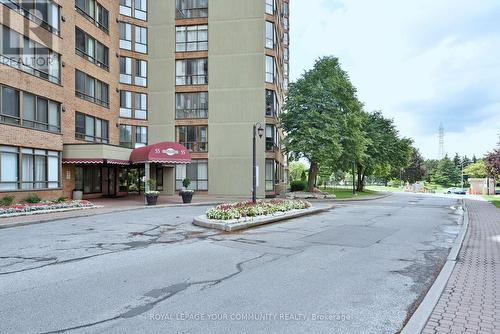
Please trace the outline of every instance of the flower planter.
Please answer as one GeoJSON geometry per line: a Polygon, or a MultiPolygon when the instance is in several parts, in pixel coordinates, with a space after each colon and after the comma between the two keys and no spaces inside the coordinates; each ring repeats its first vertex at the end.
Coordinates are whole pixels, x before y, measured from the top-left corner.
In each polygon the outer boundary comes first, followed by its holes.
{"type": "Polygon", "coordinates": [[[193,191],[181,191],[180,194],[181,198],[182,196],[183,202],[184,204],[188,204],[192,202],[192,198],[194,193],[193,191]]]}
{"type": "Polygon", "coordinates": [[[82,200],[83,198],[83,191],[74,190],[73,193],[73,200],[82,200]]]}
{"type": "Polygon", "coordinates": [[[149,206],[155,206],[157,203],[158,197],[160,196],[156,195],[146,195],[146,199],[148,207],[149,206]]]}

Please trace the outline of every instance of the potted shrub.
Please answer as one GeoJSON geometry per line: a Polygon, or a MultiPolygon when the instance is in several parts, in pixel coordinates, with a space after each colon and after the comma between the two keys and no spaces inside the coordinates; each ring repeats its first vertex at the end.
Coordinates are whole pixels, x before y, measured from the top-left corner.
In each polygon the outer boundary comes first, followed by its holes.
{"type": "Polygon", "coordinates": [[[180,192],[180,196],[182,197],[184,203],[186,204],[191,203],[194,192],[193,190],[188,190],[188,188],[191,183],[190,179],[189,178],[185,178],[182,182],[183,186],[183,190],[180,192]]]}
{"type": "Polygon", "coordinates": [[[75,189],[73,191],[73,197],[72,195],[73,200],[82,200],[83,198],[83,191],[75,189]]]}
{"type": "Polygon", "coordinates": [[[153,190],[156,189],[156,181],[152,179],[148,179],[150,180],[147,180],[149,190],[145,192],[145,195],[147,203],[149,206],[153,206],[157,204],[157,202],[159,195],[159,191],[153,190]]]}

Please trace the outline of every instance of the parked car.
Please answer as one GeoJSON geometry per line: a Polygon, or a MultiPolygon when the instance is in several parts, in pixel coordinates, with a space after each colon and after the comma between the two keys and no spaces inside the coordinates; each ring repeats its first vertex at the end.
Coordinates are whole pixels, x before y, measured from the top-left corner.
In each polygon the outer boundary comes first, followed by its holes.
{"type": "Polygon", "coordinates": [[[458,188],[452,187],[454,188],[449,188],[444,191],[445,194],[453,194],[464,195],[466,194],[466,190],[462,188],[458,188]]]}

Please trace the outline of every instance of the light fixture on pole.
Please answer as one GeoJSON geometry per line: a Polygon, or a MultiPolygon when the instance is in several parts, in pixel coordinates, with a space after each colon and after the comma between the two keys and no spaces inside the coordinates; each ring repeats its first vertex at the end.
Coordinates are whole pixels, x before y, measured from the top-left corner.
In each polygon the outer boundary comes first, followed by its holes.
{"type": "Polygon", "coordinates": [[[257,123],[253,125],[253,166],[252,173],[253,171],[252,188],[252,202],[256,204],[256,198],[257,178],[257,174],[256,147],[256,139],[257,135],[261,138],[262,138],[264,134],[264,130],[261,123],[257,123]]]}

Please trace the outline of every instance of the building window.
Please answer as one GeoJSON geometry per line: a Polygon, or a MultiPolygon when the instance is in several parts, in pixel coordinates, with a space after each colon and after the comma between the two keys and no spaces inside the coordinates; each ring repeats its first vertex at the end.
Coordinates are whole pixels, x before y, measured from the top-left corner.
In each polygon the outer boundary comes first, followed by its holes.
{"type": "Polygon", "coordinates": [[[186,178],[190,179],[191,183],[189,189],[193,190],[204,191],[208,190],[208,160],[193,160],[191,164],[185,165],[176,165],[176,190],[180,190],[183,188],[182,181],[186,178]]]}
{"type": "Polygon", "coordinates": [[[275,164],[274,160],[270,159],[266,159],[265,166],[265,190],[268,191],[274,191],[274,187],[275,181],[274,177],[275,175],[275,164]]]}
{"type": "Polygon", "coordinates": [[[102,30],[108,33],[109,27],[109,12],[100,4],[94,0],[75,0],[75,7],[77,11],[87,19],[93,23],[102,30]]]}
{"type": "Polygon", "coordinates": [[[84,58],[102,68],[109,70],[109,49],[104,45],[80,29],[75,27],[75,33],[76,37],[75,42],[75,46],[76,54],[84,58]]]}
{"type": "Polygon", "coordinates": [[[204,51],[208,50],[208,25],[195,25],[193,26],[180,26],[176,27],[176,52],[183,52],[204,51]]]}
{"type": "Polygon", "coordinates": [[[120,14],[125,16],[132,17],[142,20],[147,21],[147,0],[120,0],[120,6],[119,10],[120,14]]]}
{"type": "Polygon", "coordinates": [[[120,83],[129,84],[145,87],[147,86],[147,61],[143,60],[135,59],[128,57],[120,57],[120,83]]]}
{"type": "Polygon", "coordinates": [[[15,89],[5,86],[1,86],[0,105],[0,122],[4,123],[13,124],[20,124],[19,91],[15,89]]]}
{"type": "Polygon", "coordinates": [[[75,73],[75,94],[76,96],[89,101],[105,107],[109,108],[109,86],[105,83],[86,74],[86,73],[76,70],[75,73]]]}
{"type": "Polygon", "coordinates": [[[208,84],[208,59],[204,58],[205,59],[194,59],[176,60],[176,85],[182,86],[183,85],[201,85],[208,84]]]}
{"type": "Polygon", "coordinates": [[[147,53],[148,39],[148,32],[147,28],[138,26],[135,26],[135,51],[141,53],[147,53]]]}
{"type": "Polygon", "coordinates": [[[132,50],[132,25],[127,23],[121,22],[119,24],[119,31],[120,35],[119,46],[122,49],[128,50],[132,50]]]}
{"type": "Polygon", "coordinates": [[[276,135],[275,126],[271,125],[266,125],[265,131],[266,141],[266,151],[274,151],[277,146],[276,140],[277,136],[276,135]]]}
{"type": "Polygon", "coordinates": [[[133,126],[129,125],[120,125],[120,134],[119,132],[120,140],[120,146],[128,148],[133,148],[133,144],[132,131],[133,126]]]}
{"type": "Polygon", "coordinates": [[[266,45],[265,43],[266,48],[270,49],[274,49],[276,39],[276,35],[274,27],[274,23],[267,21],[266,22],[266,45]]]}
{"type": "Polygon", "coordinates": [[[120,57],[120,83],[128,84],[132,84],[132,73],[133,73],[132,69],[133,59],[128,57],[120,57]]]}
{"type": "Polygon", "coordinates": [[[60,104],[56,102],[28,93],[23,93],[23,113],[22,120],[23,126],[35,129],[59,133],[61,132],[60,123],[60,104]]]}
{"type": "Polygon", "coordinates": [[[286,48],[284,50],[284,60],[287,61],[289,60],[289,50],[290,49],[286,48]]]}
{"type": "Polygon", "coordinates": [[[122,15],[129,16],[127,17],[132,17],[132,13],[133,9],[132,0],[120,0],[119,13],[122,15]]]}
{"type": "Polygon", "coordinates": [[[274,57],[270,56],[266,56],[265,75],[265,79],[267,83],[274,83],[275,81],[276,68],[275,65],[274,57]]]}
{"type": "Polygon", "coordinates": [[[135,142],[135,146],[136,148],[139,147],[147,146],[148,142],[148,128],[143,126],[135,126],[135,133],[136,137],[135,142]]]}
{"type": "Polygon", "coordinates": [[[147,20],[147,0],[135,0],[134,3],[134,17],[141,20],[147,20]]]}
{"type": "Polygon", "coordinates": [[[277,106],[278,106],[276,94],[273,90],[266,90],[266,113],[265,113],[267,117],[276,117],[277,115],[277,106]]]}
{"type": "Polygon", "coordinates": [[[125,118],[133,118],[137,119],[146,120],[147,118],[147,94],[127,91],[120,91],[120,117],[125,118]]]}
{"type": "Polygon", "coordinates": [[[274,15],[275,9],[275,0],[266,0],[265,6],[265,10],[266,14],[273,15],[274,15]]]}
{"type": "Polygon", "coordinates": [[[148,141],[148,131],[147,127],[140,126],[136,126],[121,124],[119,128],[120,130],[120,146],[128,148],[137,148],[142,147],[147,145],[148,141]]]}
{"type": "Polygon", "coordinates": [[[289,4],[286,2],[284,2],[283,5],[283,12],[285,15],[289,15],[289,4]]]}
{"type": "Polygon", "coordinates": [[[5,26],[1,26],[1,49],[0,62],[4,65],[9,66],[38,77],[55,83],[60,84],[60,55],[57,53],[38,43],[33,41],[28,38],[5,26]]]}
{"type": "Polygon", "coordinates": [[[60,153],[55,151],[50,151],[34,149],[12,147],[10,146],[0,146],[0,191],[39,189],[50,189],[59,188],[60,184],[60,153]]]}
{"type": "Polygon", "coordinates": [[[14,147],[6,146],[0,146],[0,190],[5,191],[11,190],[15,190],[19,189],[18,165],[19,163],[19,152],[18,148],[14,147]]]}
{"type": "Polygon", "coordinates": [[[283,18],[283,25],[285,30],[288,30],[289,28],[289,21],[287,17],[283,18]]]}
{"type": "Polygon", "coordinates": [[[176,93],[176,119],[181,119],[208,118],[208,92],[201,92],[197,93],[176,93]]]}
{"type": "Polygon", "coordinates": [[[109,143],[109,122],[106,120],[100,119],[92,116],[86,115],[82,113],[76,112],[75,121],[75,138],[83,140],[90,142],[101,143],[109,143]]]}
{"type": "Polygon", "coordinates": [[[135,85],[146,87],[147,85],[147,61],[141,60],[136,60],[135,63],[135,76],[134,81],[135,85]]]}
{"type": "Polygon", "coordinates": [[[283,41],[285,45],[286,43],[288,46],[289,42],[289,34],[286,32],[285,32],[283,37],[283,41]]]}
{"type": "Polygon", "coordinates": [[[208,152],[208,126],[177,126],[176,129],[176,141],[180,143],[186,147],[189,151],[194,152],[208,152]]]}
{"type": "Polygon", "coordinates": [[[60,10],[59,6],[51,0],[3,0],[2,3],[13,10],[18,12],[25,17],[34,22],[38,25],[51,32],[58,35],[60,34],[60,10]]]}
{"type": "Polygon", "coordinates": [[[176,0],[176,19],[199,18],[203,18],[208,17],[208,0],[176,0]]]}
{"type": "Polygon", "coordinates": [[[93,194],[102,192],[102,186],[101,188],[102,180],[102,172],[100,166],[77,166],[75,172],[75,189],[79,191],[83,191],[84,194],[93,194]]]}
{"type": "Polygon", "coordinates": [[[60,133],[60,103],[50,100],[6,86],[0,86],[0,123],[13,124],[34,129],[60,133]],[[22,111],[20,108],[20,101],[22,101],[22,111]]]}
{"type": "Polygon", "coordinates": [[[123,49],[133,51],[146,54],[148,45],[148,33],[147,28],[133,25],[125,22],[119,22],[120,34],[119,48],[123,49]]]}

